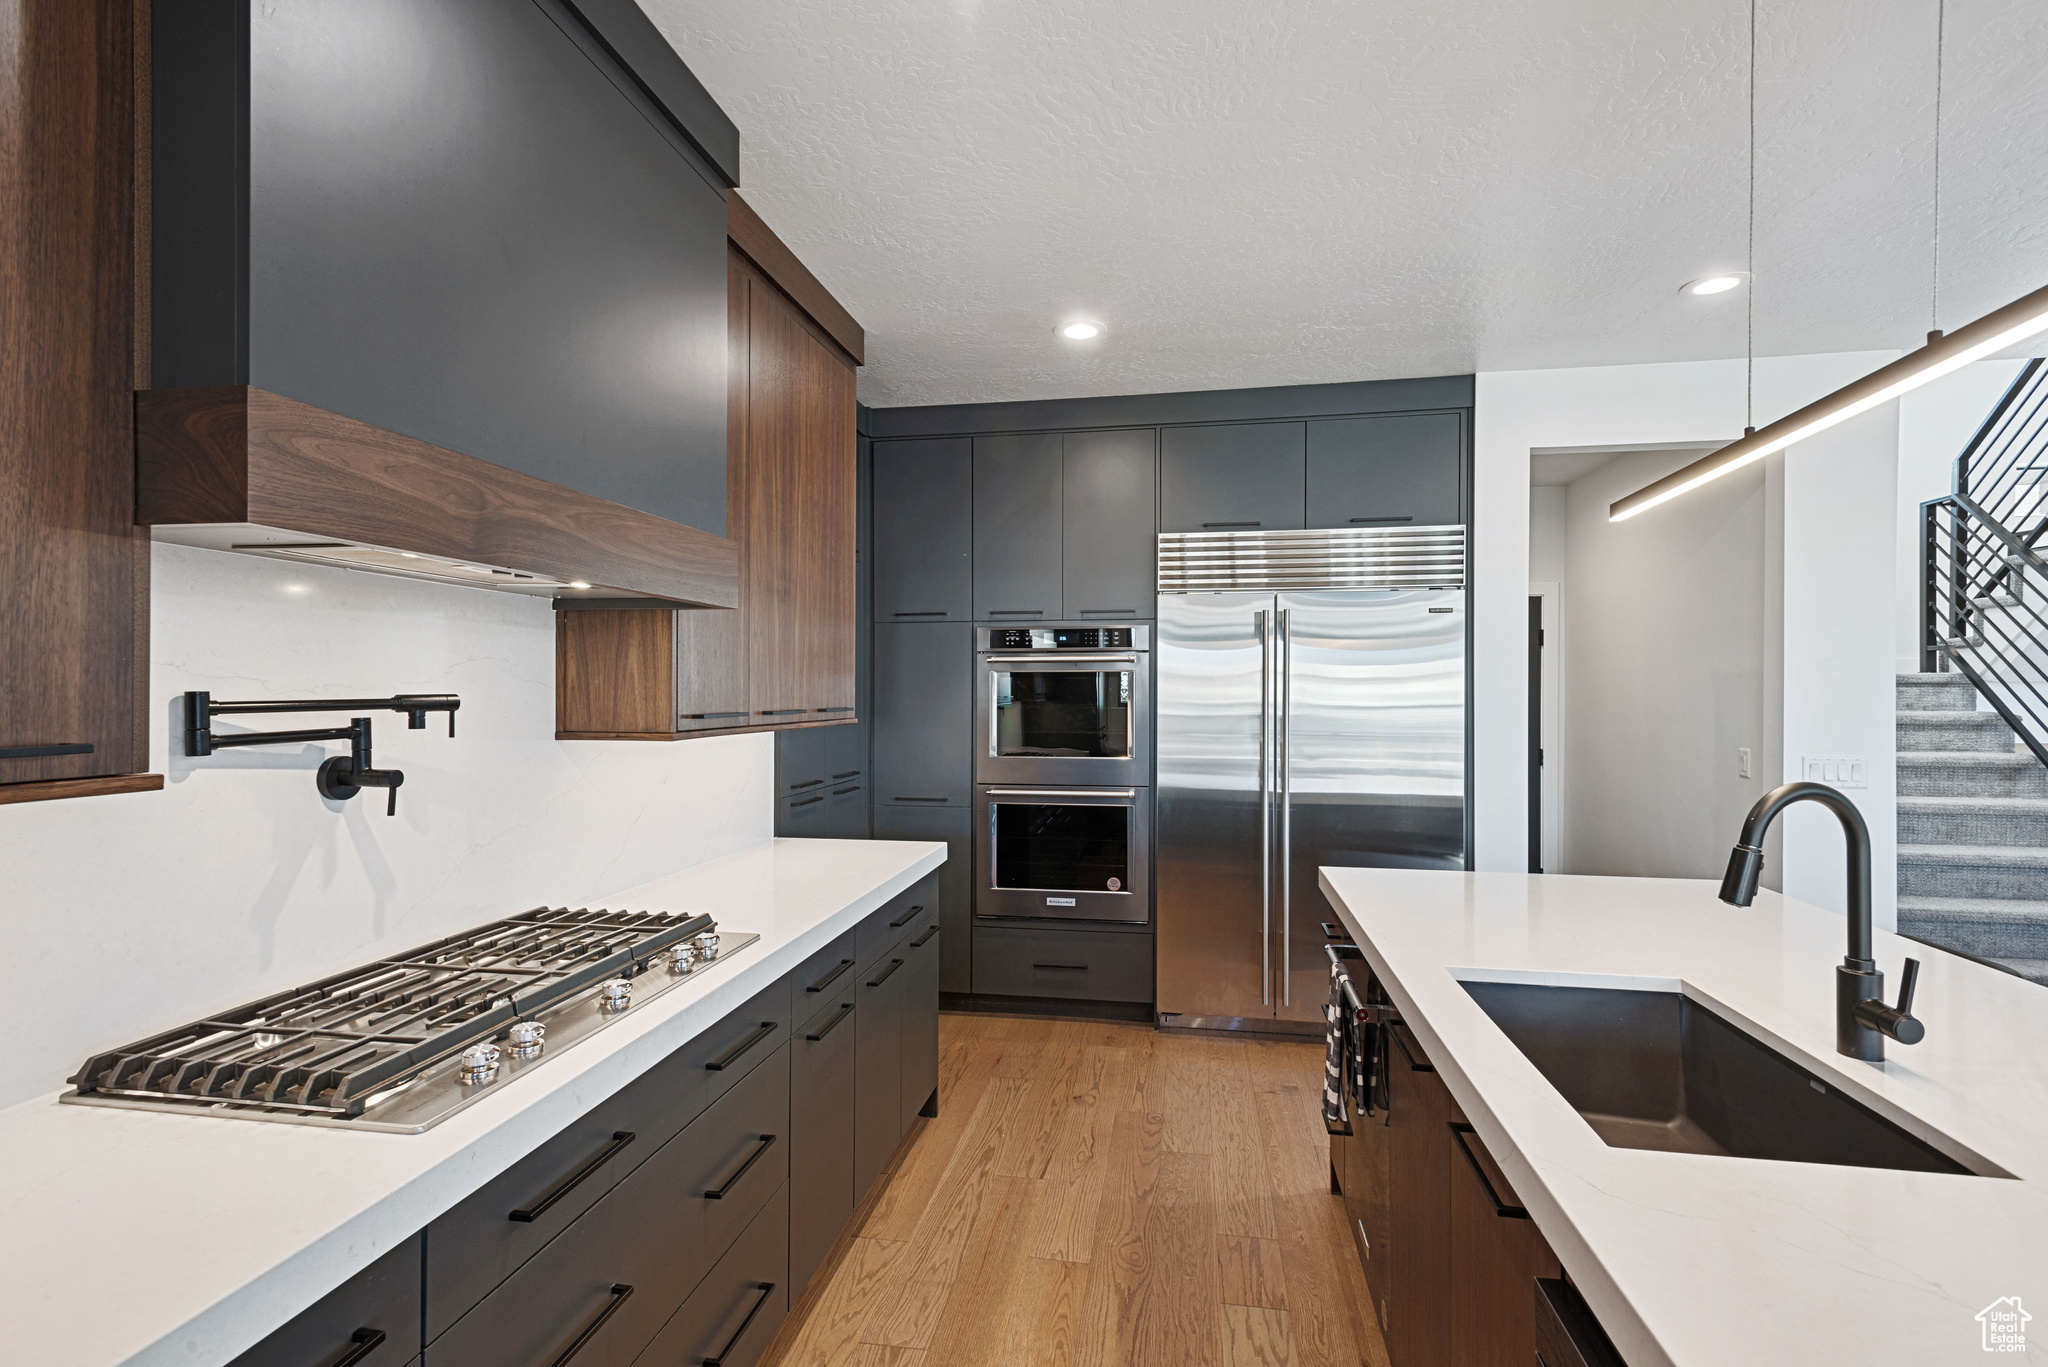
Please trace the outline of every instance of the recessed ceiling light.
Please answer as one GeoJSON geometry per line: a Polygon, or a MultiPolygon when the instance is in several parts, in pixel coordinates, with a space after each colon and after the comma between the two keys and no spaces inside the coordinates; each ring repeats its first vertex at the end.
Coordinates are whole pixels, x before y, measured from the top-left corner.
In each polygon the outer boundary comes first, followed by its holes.
{"type": "Polygon", "coordinates": [[[590,589],[592,586],[589,582],[580,580],[573,580],[568,582],[568,587],[575,589],[590,589]]]}
{"type": "Polygon", "coordinates": [[[1723,293],[1738,288],[1744,281],[1743,275],[1738,273],[1721,273],[1700,278],[1689,282],[1682,288],[1681,293],[1698,296],[1709,296],[1723,293]]]}
{"type": "Polygon", "coordinates": [[[1102,335],[1105,330],[1101,323],[1090,320],[1075,320],[1064,324],[1058,329],[1059,335],[1069,340],[1082,341],[1094,339],[1102,335]]]}

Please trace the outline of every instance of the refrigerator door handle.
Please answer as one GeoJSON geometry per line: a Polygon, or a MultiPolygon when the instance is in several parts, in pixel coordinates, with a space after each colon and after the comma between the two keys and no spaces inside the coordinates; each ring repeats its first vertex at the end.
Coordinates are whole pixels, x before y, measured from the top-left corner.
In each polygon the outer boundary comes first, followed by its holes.
{"type": "Polygon", "coordinates": [[[1289,742],[1291,695],[1291,609],[1280,609],[1277,614],[1279,631],[1277,709],[1276,760],[1279,772],[1281,825],[1280,830],[1281,890],[1283,940],[1281,963],[1282,1005],[1291,1007],[1291,771],[1289,742]]]}
{"type": "Polygon", "coordinates": [[[1271,1006],[1270,906],[1271,894],[1271,777],[1269,769],[1272,724],[1271,659],[1267,610],[1258,610],[1253,615],[1260,648],[1260,693],[1258,773],[1261,820],[1261,970],[1262,1005],[1271,1006]]]}

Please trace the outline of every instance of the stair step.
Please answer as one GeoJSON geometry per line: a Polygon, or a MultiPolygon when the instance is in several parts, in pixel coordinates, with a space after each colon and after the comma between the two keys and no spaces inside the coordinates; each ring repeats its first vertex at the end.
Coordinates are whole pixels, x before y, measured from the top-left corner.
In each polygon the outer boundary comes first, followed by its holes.
{"type": "Polygon", "coordinates": [[[1899,797],[1978,797],[2048,798],[2048,770],[2031,753],[2015,750],[2008,752],[1967,751],[1961,752],[1921,751],[1900,753],[1897,757],[1897,782],[1899,797]]]}
{"type": "Polygon", "coordinates": [[[1898,800],[1898,837],[1900,844],[1964,846],[2048,846],[2048,798],[1957,796],[1900,796],[1898,800]]]}
{"type": "Polygon", "coordinates": [[[1964,676],[1954,673],[1923,673],[1896,675],[1896,708],[1901,711],[1965,711],[1974,709],[1978,700],[1975,689],[1964,676]]]}
{"type": "Polygon", "coordinates": [[[2032,847],[1901,843],[1898,847],[1898,892],[1901,899],[1930,897],[2002,900],[2031,900],[2048,893],[2048,848],[2032,847]]]}
{"type": "Polygon", "coordinates": [[[1959,751],[2004,752],[2013,748],[2015,738],[2009,726],[1994,712],[1935,710],[1906,710],[1898,713],[1896,719],[1897,748],[1900,752],[1959,751]]]}
{"type": "Polygon", "coordinates": [[[1901,896],[1898,902],[1898,928],[1901,933],[1978,957],[2004,960],[2048,959],[2048,901],[1901,896]]]}

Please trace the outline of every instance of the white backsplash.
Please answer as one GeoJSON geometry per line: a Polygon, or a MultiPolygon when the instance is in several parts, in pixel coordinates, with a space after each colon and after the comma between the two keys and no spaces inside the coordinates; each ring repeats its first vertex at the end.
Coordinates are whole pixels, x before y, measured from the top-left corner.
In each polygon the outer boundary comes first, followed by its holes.
{"type": "MultiPolygon", "coordinates": [[[[609,894],[772,836],[772,735],[657,743],[555,741],[553,615],[548,601],[160,544],[152,562],[151,770],[167,776],[162,792],[0,806],[1,1108],[54,1091],[88,1053],[538,904],[597,905],[609,894]],[[319,796],[313,771],[342,744],[233,749],[199,760],[182,756],[182,692],[201,688],[224,700],[451,692],[463,699],[452,741],[441,716],[412,732],[399,714],[376,714],[374,762],[406,773],[395,818],[384,815],[385,793],[368,789],[345,805],[319,796]]],[[[216,731],[345,725],[344,714],[220,717],[216,731]]]]}

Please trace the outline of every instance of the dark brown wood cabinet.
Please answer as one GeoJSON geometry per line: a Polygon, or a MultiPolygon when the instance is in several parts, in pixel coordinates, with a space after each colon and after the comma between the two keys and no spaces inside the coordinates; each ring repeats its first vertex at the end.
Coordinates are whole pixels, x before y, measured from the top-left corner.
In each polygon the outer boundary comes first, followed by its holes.
{"type": "Polygon", "coordinates": [[[0,386],[0,580],[8,589],[0,624],[0,803],[161,788],[161,777],[138,774],[147,764],[147,660],[148,538],[135,527],[132,392],[146,377],[146,354],[136,346],[137,214],[136,95],[137,53],[147,53],[147,7],[130,0],[0,0],[0,81],[9,113],[0,126],[0,347],[9,357],[0,386]]]}
{"type": "Polygon", "coordinates": [[[1558,1278],[1561,1266],[1479,1138],[1468,1125],[1447,1126],[1450,1149],[1449,1231],[1451,1284],[1457,1310],[1450,1318],[1452,1360],[1464,1367],[1525,1367],[1536,1359],[1537,1344],[1534,1284],[1538,1278],[1558,1278]]]}
{"type": "Polygon", "coordinates": [[[673,611],[648,605],[611,604],[557,614],[558,736],[570,739],[681,739],[692,735],[827,726],[856,720],[857,451],[854,347],[817,320],[830,296],[791,274],[802,269],[784,250],[773,275],[740,247],[774,258],[773,237],[734,197],[734,244],[728,253],[728,525],[740,556],[740,603],[737,611],[673,611]]]}
{"type": "Polygon", "coordinates": [[[1450,1123],[1454,1116],[1450,1094],[1412,1035],[1397,1025],[1390,1051],[1389,1122],[1389,1169],[1393,1199],[1389,1222],[1390,1268],[1383,1305],[1383,1325],[1389,1356],[1396,1367],[1456,1367],[1450,1341],[1454,1294],[1450,1266],[1450,1123]]]}

